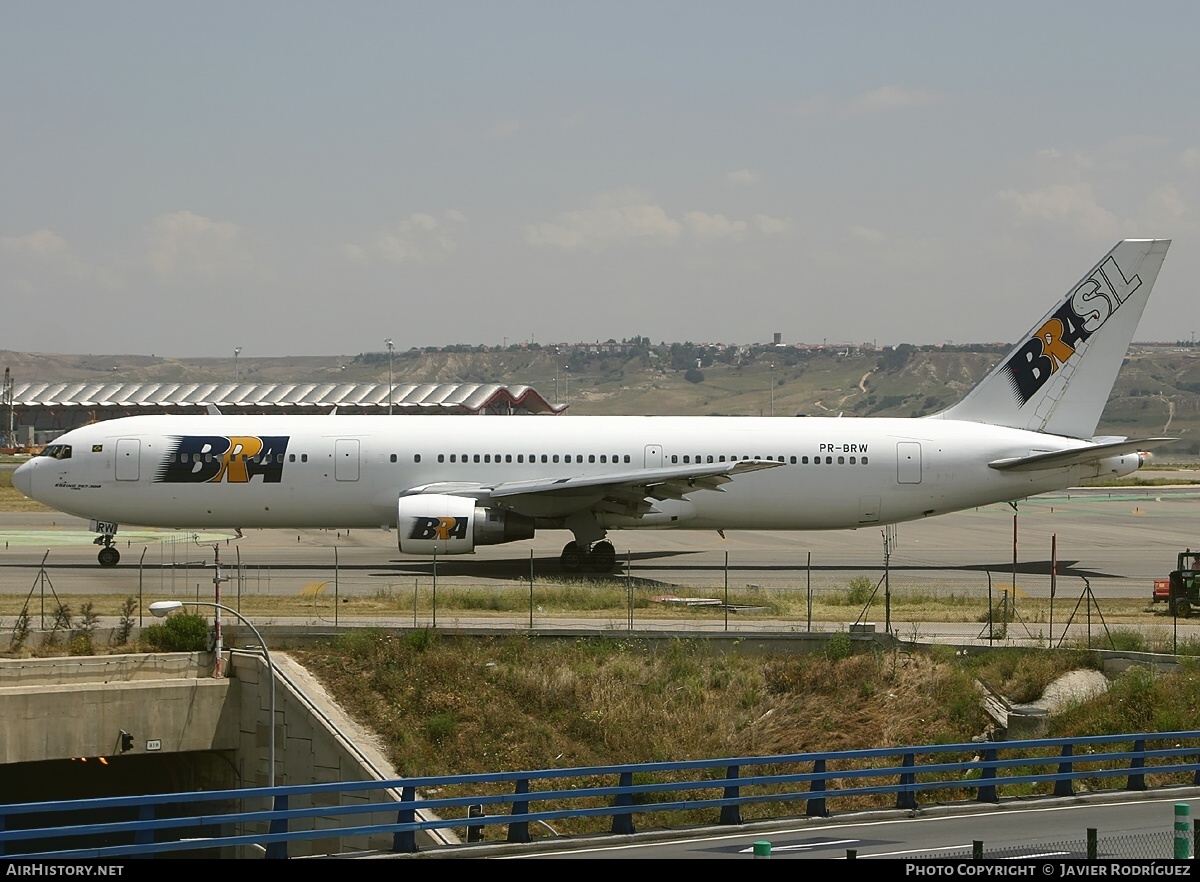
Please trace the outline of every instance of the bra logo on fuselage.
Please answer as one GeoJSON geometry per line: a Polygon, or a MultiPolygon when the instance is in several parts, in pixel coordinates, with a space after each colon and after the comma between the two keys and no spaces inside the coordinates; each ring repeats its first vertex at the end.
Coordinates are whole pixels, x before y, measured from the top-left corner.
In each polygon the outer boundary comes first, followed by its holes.
{"type": "Polygon", "coordinates": [[[247,483],[257,476],[261,476],[263,484],[281,482],[289,436],[176,436],[169,447],[166,461],[161,468],[155,481],[169,483],[247,483]]]}
{"type": "Polygon", "coordinates": [[[1111,255],[1083,282],[1072,293],[1053,315],[1006,363],[1014,394],[1023,406],[1047,382],[1051,375],[1076,354],[1081,344],[1103,325],[1122,303],[1140,287],[1141,281],[1137,275],[1127,280],[1111,255]]]}
{"type": "Polygon", "coordinates": [[[414,517],[409,540],[434,540],[447,541],[453,539],[465,539],[470,518],[440,517],[414,517]]]}

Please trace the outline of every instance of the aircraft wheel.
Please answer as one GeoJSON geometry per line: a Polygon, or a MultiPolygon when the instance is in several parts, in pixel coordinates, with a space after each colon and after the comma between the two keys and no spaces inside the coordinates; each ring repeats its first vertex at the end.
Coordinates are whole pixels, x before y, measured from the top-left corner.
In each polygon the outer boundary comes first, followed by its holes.
{"type": "Polygon", "coordinates": [[[612,573],[616,566],[615,550],[611,542],[604,540],[593,545],[588,555],[588,562],[592,570],[599,573],[612,573]]]}
{"type": "Polygon", "coordinates": [[[103,567],[114,567],[118,564],[120,557],[119,551],[111,546],[101,549],[98,555],[99,564],[103,567]]]}
{"type": "Polygon", "coordinates": [[[560,556],[560,563],[563,570],[568,573],[574,573],[579,571],[583,566],[587,556],[586,550],[573,541],[565,545],[560,556]]]}
{"type": "Polygon", "coordinates": [[[1176,615],[1182,618],[1186,618],[1190,617],[1191,609],[1191,605],[1189,601],[1185,599],[1181,599],[1176,602],[1176,615]]]}

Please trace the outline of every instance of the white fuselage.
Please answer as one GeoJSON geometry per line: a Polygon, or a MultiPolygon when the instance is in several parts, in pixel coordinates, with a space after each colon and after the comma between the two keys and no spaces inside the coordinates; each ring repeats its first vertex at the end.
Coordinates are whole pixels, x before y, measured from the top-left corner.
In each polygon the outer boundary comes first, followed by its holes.
{"type": "MultiPolygon", "coordinates": [[[[688,463],[754,459],[782,461],[783,466],[738,475],[719,492],[698,489],[681,500],[658,501],[649,515],[597,514],[603,528],[653,528],[787,530],[838,529],[904,521],[1063,488],[1088,477],[1127,474],[1139,467],[1136,453],[1082,466],[1015,472],[988,468],[989,461],[1079,447],[1080,440],[970,422],[936,419],[679,417],[339,416],[132,416],[72,430],[55,443],[70,448],[69,458],[39,457],[22,466],[13,482],[32,498],[81,517],[132,525],[187,528],[323,528],[395,526],[398,497],[432,485],[488,488],[506,482],[593,475],[688,463]],[[270,462],[229,462],[194,445],[186,463],[177,451],[182,436],[233,439],[232,454],[244,449],[270,462]],[[263,438],[276,439],[260,450],[255,445],[263,438]]],[[[560,526],[554,502],[548,501],[544,511],[535,513],[539,527],[560,526]]]]}

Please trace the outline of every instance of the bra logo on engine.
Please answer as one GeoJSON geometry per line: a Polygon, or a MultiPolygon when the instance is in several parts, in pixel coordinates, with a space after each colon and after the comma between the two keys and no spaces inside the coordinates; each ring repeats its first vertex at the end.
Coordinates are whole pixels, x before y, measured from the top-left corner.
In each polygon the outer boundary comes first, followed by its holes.
{"type": "Polygon", "coordinates": [[[469,518],[441,517],[414,517],[409,539],[414,540],[434,540],[447,541],[453,539],[466,539],[469,522],[469,518]]]}

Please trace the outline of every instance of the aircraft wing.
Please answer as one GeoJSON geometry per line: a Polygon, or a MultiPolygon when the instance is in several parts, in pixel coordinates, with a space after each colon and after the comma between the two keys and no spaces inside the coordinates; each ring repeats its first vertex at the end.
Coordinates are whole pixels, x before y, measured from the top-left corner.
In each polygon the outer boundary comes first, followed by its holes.
{"type": "Polygon", "coordinates": [[[526,501],[533,503],[557,501],[559,510],[571,509],[570,498],[578,498],[580,510],[594,507],[640,514],[653,508],[646,500],[684,499],[687,493],[699,490],[723,491],[722,485],[731,481],[738,474],[782,466],[783,462],[767,460],[742,460],[734,462],[670,466],[636,469],[599,475],[540,479],[499,483],[495,485],[444,483],[409,489],[408,493],[443,493],[505,503],[505,507],[522,510],[526,501]]]}
{"type": "Polygon", "coordinates": [[[742,460],[734,462],[646,468],[601,475],[500,483],[491,489],[490,497],[494,499],[530,494],[555,493],[573,495],[579,490],[640,491],[642,496],[660,499],[681,499],[685,493],[694,490],[722,490],[721,485],[730,482],[736,474],[783,466],[782,461],[742,460]]]}
{"type": "Polygon", "coordinates": [[[1141,452],[1180,439],[1168,437],[1157,437],[1139,440],[1122,440],[1090,445],[1065,451],[1057,451],[1003,459],[990,462],[988,467],[1002,471],[1031,471],[1062,468],[1091,463],[1101,459],[1141,452]]]}

